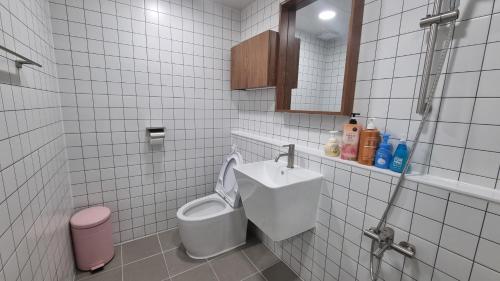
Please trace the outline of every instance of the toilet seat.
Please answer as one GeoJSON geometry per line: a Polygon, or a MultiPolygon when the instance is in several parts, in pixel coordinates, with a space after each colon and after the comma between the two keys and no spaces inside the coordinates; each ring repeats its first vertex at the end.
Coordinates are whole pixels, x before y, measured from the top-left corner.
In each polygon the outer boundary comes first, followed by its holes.
{"type": "Polygon", "coordinates": [[[183,205],[178,211],[177,215],[179,219],[187,221],[198,221],[205,220],[226,214],[237,208],[241,208],[241,202],[235,177],[233,167],[234,167],[242,163],[242,157],[233,146],[233,152],[227,157],[222,166],[215,189],[215,194],[196,199],[183,205]]]}
{"type": "Polygon", "coordinates": [[[215,189],[215,193],[189,202],[182,206],[177,212],[177,216],[180,236],[188,256],[194,259],[205,259],[210,258],[231,250],[246,243],[247,223],[247,219],[241,203],[233,167],[243,162],[240,154],[236,152],[236,147],[233,147],[233,151],[229,157],[223,163],[217,182],[215,189]]]}
{"type": "Polygon", "coordinates": [[[233,168],[238,165],[242,164],[242,158],[241,154],[237,152],[234,147],[233,150],[229,157],[227,157],[222,166],[216,185],[215,190],[231,207],[236,208],[241,207],[241,202],[236,179],[233,168]]]}
{"type": "Polygon", "coordinates": [[[192,222],[199,221],[204,221],[208,219],[218,217],[230,212],[234,209],[217,194],[213,194],[192,201],[187,203],[181,207],[178,211],[177,215],[179,220],[192,222]]]}

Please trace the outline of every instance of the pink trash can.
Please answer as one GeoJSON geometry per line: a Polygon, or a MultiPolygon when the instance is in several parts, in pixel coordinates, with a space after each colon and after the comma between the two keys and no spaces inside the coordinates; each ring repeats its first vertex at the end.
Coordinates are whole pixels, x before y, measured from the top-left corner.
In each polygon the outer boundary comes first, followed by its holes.
{"type": "Polygon", "coordinates": [[[102,267],[113,258],[114,254],[113,237],[112,239],[111,213],[110,209],[106,207],[98,206],[81,210],[72,216],[70,220],[71,229],[73,241],[74,255],[78,269],[85,271],[93,271],[102,267]]]}

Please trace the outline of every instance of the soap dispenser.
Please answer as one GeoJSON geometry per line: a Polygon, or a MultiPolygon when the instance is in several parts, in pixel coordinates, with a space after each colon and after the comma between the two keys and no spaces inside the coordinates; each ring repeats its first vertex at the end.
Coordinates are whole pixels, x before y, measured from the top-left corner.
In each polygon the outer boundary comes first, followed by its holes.
{"type": "Polygon", "coordinates": [[[361,130],[360,134],[359,147],[358,159],[358,163],[365,165],[372,166],[374,162],[377,148],[380,141],[380,132],[375,127],[374,123],[375,119],[370,117],[367,122],[367,126],[366,129],[361,130]]]}
{"type": "Polygon", "coordinates": [[[349,123],[345,124],[343,134],[341,152],[341,159],[356,161],[357,160],[358,152],[359,138],[362,127],[357,121],[356,117],[360,113],[352,113],[349,123]]]}
{"type": "Polygon", "coordinates": [[[401,173],[403,171],[404,167],[405,166],[408,159],[408,148],[406,144],[406,140],[402,139],[401,139],[397,147],[393,157],[390,165],[390,169],[395,172],[401,173]]]}
{"type": "Polygon", "coordinates": [[[324,147],[325,153],[328,156],[334,157],[338,157],[340,154],[340,145],[338,140],[337,135],[339,132],[340,131],[329,131],[330,135],[330,137],[324,147]]]}
{"type": "Polygon", "coordinates": [[[375,156],[375,166],[379,168],[386,169],[388,169],[392,159],[392,146],[389,142],[390,134],[386,133],[384,133],[382,137],[382,143],[380,144],[375,156]]]}

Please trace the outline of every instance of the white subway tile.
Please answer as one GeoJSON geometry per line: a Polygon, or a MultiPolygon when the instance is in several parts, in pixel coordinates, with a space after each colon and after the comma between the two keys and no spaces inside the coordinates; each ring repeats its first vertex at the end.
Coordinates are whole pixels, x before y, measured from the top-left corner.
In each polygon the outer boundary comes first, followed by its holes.
{"type": "Polygon", "coordinates": [[[498,54],[500,51],[500,42],[496,42],[498,43],[490,43],[486,45],[486,51],[484,57],[484,62],[483,69],[486,70],[491,70],[495,69],[496,70],[500,69],[500,56],[499,58],[498,54]]]}
{"type": "Polygon", "coordinates": [[[497,244],[484,239],[480,239],[477,251],[476,257],[476,261],[481,264],[486,266],[498,272],[500,271],[500,265],[498,264],[498,260],[496,256],[500,250],[500,244],[497,244]]]}
{"type": "Polygon", "coordinates": [[[436,268],[440,270],[445,272],[455,278],[459,280],[467,280],[469,276],[470,271],[472,267],[472,261],[467,259],[448,251],[443,248],[440,248],[437,255],[436,264],[436,268]]]}
{"type": "Polygon", "coordinates": [[[484,212],[476,209],[459,204],[451,202],[449,202],[447,208],[445,220],[445,224],[452,226],[461,230],[466,231],[475,235],[479,234],[481,226],[483,222],[484,212]]]}

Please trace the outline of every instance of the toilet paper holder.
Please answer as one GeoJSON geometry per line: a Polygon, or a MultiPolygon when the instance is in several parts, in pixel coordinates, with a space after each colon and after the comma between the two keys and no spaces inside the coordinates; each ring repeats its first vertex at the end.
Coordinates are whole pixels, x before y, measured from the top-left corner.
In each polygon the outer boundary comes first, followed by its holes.
{"type": "Polygon", "coordinates": [[[163,127],[150,127],[146,128],[146,134],[150,144],[162,144],[165,137],[165,128],[163,127]]]}

